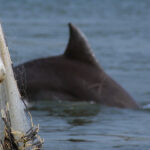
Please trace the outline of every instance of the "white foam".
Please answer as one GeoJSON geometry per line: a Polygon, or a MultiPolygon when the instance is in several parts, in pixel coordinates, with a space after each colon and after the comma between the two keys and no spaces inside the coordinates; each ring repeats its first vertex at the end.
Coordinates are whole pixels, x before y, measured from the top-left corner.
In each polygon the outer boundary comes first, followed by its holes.
{"type": "Polygon", "coordinates": [[[148,105],[144,105],[143,108],[144,109],[150,109],[150,104],[146,104],[148,105]]]}

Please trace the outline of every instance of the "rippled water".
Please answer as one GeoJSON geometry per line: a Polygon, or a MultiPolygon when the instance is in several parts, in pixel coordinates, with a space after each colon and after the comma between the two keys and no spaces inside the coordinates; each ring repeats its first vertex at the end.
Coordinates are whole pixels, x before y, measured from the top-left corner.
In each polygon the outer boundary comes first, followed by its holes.
{"type": "MultiPolygon", "coordinates": [[[[77,25],[85,33],[88,38],[89,42],[92,47],[97,59],[107,72],[109,74],[129,91],[139,104],[143,106],[150,103],[150,41],[150,0],[78,0],[74,1],[68,0],[44,0],[25,0],[27,1],[20,0],[10,1],[0,0],[0,19],[3,23],[12,58],[15,65],[31,59],[59,54],[62,54],[66,46],[68,39],[68,30],[67,23],[71,22],[77,25]]],[[[59,102],[45,102],[45,104],[37,104],[32,110],[33,117],[36,123],[40,123],[40,134],[45,140],[45,149],[58,150],[98,150],[102,149],[107,150],[150,150],[150,110],[130,110],[105,107],[93,104],[83,103],[59,102]]]]}

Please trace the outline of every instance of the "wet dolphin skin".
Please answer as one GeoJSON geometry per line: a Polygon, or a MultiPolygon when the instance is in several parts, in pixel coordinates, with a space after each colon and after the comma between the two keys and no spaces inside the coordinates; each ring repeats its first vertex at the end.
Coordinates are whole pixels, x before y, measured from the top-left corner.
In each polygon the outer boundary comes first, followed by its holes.
{"type": "Polygon", "coordinates": [[[54,99],[77,101],[93,101],[100,104],[117,107],[124,108],[138,108],[138,106],[131,96],[116,82],[108,75],[104,71],[97,61],[85,37],[77,27],[70,23],[69,25],[70,35],[69,41],[67,47],[65,51],[62,55],[39,59],[30,61],[20,65],[14,68],[15,73],[17,82],[22,95],[27,96],[29,100],[36,100],[41,99],[56,100],[54,99]],[[25,87],[27,88],[22,88],[22,77],[19,72],[23,69],[25,73],[25,87]]]}

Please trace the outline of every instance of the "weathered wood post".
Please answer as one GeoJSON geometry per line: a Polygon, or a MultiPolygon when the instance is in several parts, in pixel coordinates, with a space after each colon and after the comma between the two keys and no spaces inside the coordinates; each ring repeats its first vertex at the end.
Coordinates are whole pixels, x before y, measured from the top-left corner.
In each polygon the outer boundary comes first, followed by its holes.
{"type": "Polygon", "coordinates": [[[0,27],[0,150],[15,150],[19,149],[24,150],[41,149],[41,148],[43,141],[38,135],[38,127],[34,126],[31,120],[32,120],[31,117],[28,112],[24,103],[21,98],[14,76],[13,70],[12,68],[12,64],[8,48],[8,46],[6,43],[4,35],[1,24],[0,27]]]}

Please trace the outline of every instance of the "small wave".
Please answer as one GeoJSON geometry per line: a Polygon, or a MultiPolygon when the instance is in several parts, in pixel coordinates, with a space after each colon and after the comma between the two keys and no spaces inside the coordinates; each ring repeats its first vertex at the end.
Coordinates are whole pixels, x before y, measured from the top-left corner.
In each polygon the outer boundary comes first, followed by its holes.
{"type": "Polygon", "coordinates": [[[148,105],[145,105],[141,108],[148,110],[146,109],[150,109],[150,104],[146,104],[148,105]]]}

